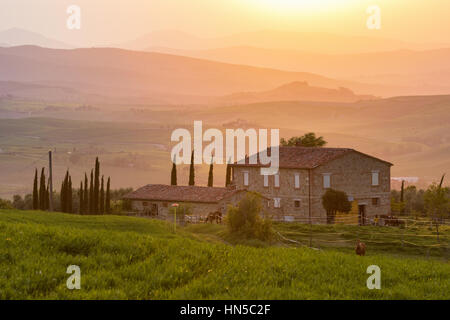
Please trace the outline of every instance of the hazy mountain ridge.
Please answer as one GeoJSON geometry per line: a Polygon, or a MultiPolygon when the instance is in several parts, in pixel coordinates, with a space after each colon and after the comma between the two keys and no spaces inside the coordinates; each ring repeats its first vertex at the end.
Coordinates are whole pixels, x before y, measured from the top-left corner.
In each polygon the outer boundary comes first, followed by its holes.
{"type": "Polygon", "coordinates": [[[434,94],[445,94],[450,92],[450,48],[445,48],[421,51],[411,50],[400,50],[352,54],[319,54],[293,50],[269,49],[244,46],[236,47],[219,48],[206,50],[180,50],[163,47],[147,48],[151,51],[167,53],[200,58],[207,58],[216,61],[230,63],[236,63],[282,70],[296,71],[300,70],[313,73],[324,74],[331,77],[366,83],[381,83],[397,87],[397,92],[393,95],[434,94]]]}
{"type": "Polygon", "coordinates": [[[289,72],[273,69],[223,63],[200,59],[166,54],[133,51],[110,48],[95,48],[64,50],[43,48],[32,46],[19,46],[21,47],[0,48],[0,81],[26,82],[54,86],[62,86],[87,93],[112,97],[149,98],[155,96],[182,103],[184,97],[218,97],[244,91],[265,91],[294,81],[306,81],[312,86],[336,89],[340,87],[346,87],[357,92],[375,94],[386,91],[386,87],[332,79],[311,73],[299,72],[289,72]],[[177,95],[181,100],[177,101],[177,95]]]}
{"type": "Polygon", "coordinates": [[[68,49],[74,47],[59,40],[49,38],[38,33],[18,28],[12,28],[0,32],[0,47],[7,47],[27,45],[33,45],[45,47],[49,48],[53,48],[68,49]]]}

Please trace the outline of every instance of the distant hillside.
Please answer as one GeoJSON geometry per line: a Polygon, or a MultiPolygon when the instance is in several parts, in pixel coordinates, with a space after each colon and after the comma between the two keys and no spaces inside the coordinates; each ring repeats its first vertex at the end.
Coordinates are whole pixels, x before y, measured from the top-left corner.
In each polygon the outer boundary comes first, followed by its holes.
{"type": "Polygon", "coordinates": [[[71,46],[63,42],[48,38],[40,34],[30,31],[22,29],[16,28],[11,28],[11,29],[0,31],[0,47],[14,46],[29,45],[33,45],[50,48],[54,48],[67,49],[71,47],[71,46]]]}
{"type": "Polygon", "coordinates": [[[149,51],[166,53],[208,59],[221,62],[241,64],[284,70],[309,72],[321,74],[341,79],[347,79],[360,82],[382,83],[402,88],[395,94],[409,95],[422,94],[450,94],[450,48],[446,48],[420,51],[416,50],[393,50],[367,53],[337,54],[312,53],[296,50],[271,49],[245,46],[233,47],[221,47],[205,50],[183,50],[164,47],[156,47],[148,48],[149,51]]]}
{"type": "Polygon", "coordinates": [[[348,81],[337,80],[310,73],[300,72],[289,72],[272,69],[230,64],[166,54],[131,51],[108,48],[98,48],[63,50],[49,49],[31,46],[23,46],[8,48],[0,48],[0,81],[23,82],[31,82],[35,84],[66,87],[86,93],[113,97],[120,97],[157,99],[161,102],[168,101],[182,103],[186,97],[210,97],[227,95],[238,92],[265,91],[284,84],[296,81],[306,81],[312,86],[336,89],[340,87],[345,87],[363,94],[375,94],[380,95],[391,88],[375,85],[369,85],[348,81]]]}
{"type": "Polygon", "coordinates": [[[347,102],[353,102],[363,100],[371,100],[376,98],[370,95],[357,95],[349,89],[341,87],[337,89],[333,89],[311,86],[306,82],[293,82],[281,86],[271,90],[259,92],[245,92],[232,94],[222,98],[222,101],[232,104],[242,104],[275,101],[324,101],[347,102]]]}

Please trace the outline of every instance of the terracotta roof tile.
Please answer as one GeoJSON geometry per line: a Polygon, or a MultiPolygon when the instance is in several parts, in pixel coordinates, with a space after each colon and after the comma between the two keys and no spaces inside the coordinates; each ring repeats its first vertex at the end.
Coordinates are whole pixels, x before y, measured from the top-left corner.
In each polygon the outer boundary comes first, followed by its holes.
{"type": "MultiPolygon", "coordinates": [[[[292,168],[311,169],[319,166],[346,154],[353,152],[361,153],[353,149],[347,148],[334,148],[312,147],[285,147],[279,146],[279,168],[292,168]]],[[[259,156],[257,164],[249,164],[249,158],[246,158],[246,164],[233,163],[234,166],[262,166],[259,162],[259,156]]],[[[390,163],[380,159],[375,158],[364,153],[363,155],[373,158],[391,165],[390,163]]]]}
{"type": "Polygon", "coordinates": [[[125,195],[124,199],[137,200],[149,200],[168,201],[191,202],[212,203],[216,203],[225,198],[239,191],[227,188],[192,186],[178,186],[154,184],[150,184],[140,188],[135,191],[125,195]]]}

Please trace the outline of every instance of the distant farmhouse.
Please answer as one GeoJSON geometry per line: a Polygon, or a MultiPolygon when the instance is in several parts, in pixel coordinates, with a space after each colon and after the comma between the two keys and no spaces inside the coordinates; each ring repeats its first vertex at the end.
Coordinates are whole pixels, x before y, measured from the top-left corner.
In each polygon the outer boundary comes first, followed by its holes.
{"type": "Polygon", "coordinates": [[[249,164],[249,158],[245,158],[245,163],[232,163],[232,184],[227,188],[188,186],[147,185],[129,194],[124,198],[131,200],[133,210],[144,212],[154,215],[167,215],[172,203],[189,204],[196,215],[205,215],[213,211],[220,211],[224,215],[228,204],[236,205],[248,191],[255,191],[264,196],[264,206],[271,215],[279,220],[292,221],[296,219],[304,220],[309,219],[313,223],[326,223],[326,212],[322,205],[322,197],[328,188],[344,191],[357,207],[360,225],[377,215],[390,214],[390,173],[391,163],[348,148],[296,147],[280,147],[279,152],[280,157],[278,174],[269,176],[261,175],[260,170],[262,166],[258,160],[256,164],[249,164]]]}

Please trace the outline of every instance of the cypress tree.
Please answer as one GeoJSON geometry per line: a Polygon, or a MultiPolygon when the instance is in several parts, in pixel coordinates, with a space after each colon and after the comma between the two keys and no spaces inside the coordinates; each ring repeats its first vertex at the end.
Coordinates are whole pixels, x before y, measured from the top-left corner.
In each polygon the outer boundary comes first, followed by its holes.
{"type": "Polygon", "coordinates": [[[85,172],[84,187],[84,194],[83,198],[84,202],[83,209],[83,214],[88,214],[89,206],[89,199],[88,184],[88,180],[87,175],[85,172]]]}
{"type": "Polygon", "coordinates": [[[110,177],[108,177],[107,185],[106,189],[105,202],[105,210],[106,214],[109,214],[110,212],[110,177]]]}
{"type": "Polygon", "coordinates": [[[194,151],[192,151],[191,158],[190,168],[189,175],[189,186],[194,186],[195,184],[195,180],[194,163],[194,151]]]}
{"type": "Polygon", "coordinates": [[[94,193],[93,170],[91,170],[90,182],[89,195],[89,214],[94,214],[94,193]]]}
{"type": "Polygon", "coordinates": [[[61,185],[60,196],[60,211],[63,212],[64,212],[65,204],[65,179],[64,179],[61,185]]]}
{"type": "Polygon", "coordinates": [[[211,159],[211,162],[209,170],[208,181],[208,187],[213,187],[213,159],[211,159]]]}
{"type": "Polygon", "coordinates": [[[45,172],[45,168],[42,168],[41,173],[40,179],[39,198],[39,209],[41,210],[45,210],[45,199],[46,189],[45,172]]]}
{"type": "Polygon", "coordinates": [[[69,206],[69,196],[68,192],[69,182],[69,173],[67,170],[66,173],[65,177],[61,186],[61,191],[60,195],[61,203],[61,212],[68,212],[69,206]]]}
{"type": "Polygon", "coordinates": [[[229,163],[227,164],[226,173],[226,182],[225,186],[228,187],[231,183],[231,167],[229,163]]]}
{"type": "Polygon", "coordinates": [[[94,214],[98,214],[99,210],[99,195],[100,183],[99,179],[100,171],[100,166],[99,161],[97,156],[95,163],[95,173],[94,178],[95,176],[94,183],[94,195],[93,212],[94,214]]]}
{"type": "Polygon", "coordinates": [[[39,208],[39,204],[38,187],[38,178],[37,167],[35,170],[35,174],[33,186],[33,210],[38,210],[39,208]]]}
{"type": "Polygon", "coordinates": [[[102,175],[101,182],[100,197],[99,210],[99,214],[103,215],[104,214],[105,206],[105,197],[104,182],[104,178],[102,175]]]}
{"type": "Polygon", "coordinates": [[[79,193],[79,213],[81,216],[84,212],[84,198],[83,183],[81,180],[80,184],[79,193]]]}
{"type": "Polygon", "coordinates": [[[68,177],[68,182],[66,191],[67,195],[67,213],[72,213],[73,204],[72,191],[72,182],[70,174],[68,177]]]}
{"type": "Polygon", "coordinates": [[[49,178],[47,185],[45,196],[45,210],[49,210],[50,206],[49,207],[50,197],[50,192],[49,188],[50,184],[50,180],[49,178]]]}
{"type": "Polygon", "coordinates": [[[176,158],[174,157],[172,169],[171,174],[171,185],[177,185],[177,172],[176,165],[175,161],[176,163],[176,158]]]}

